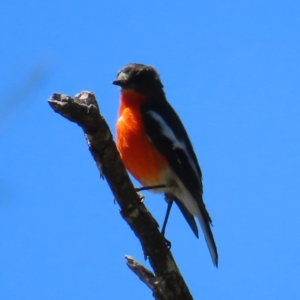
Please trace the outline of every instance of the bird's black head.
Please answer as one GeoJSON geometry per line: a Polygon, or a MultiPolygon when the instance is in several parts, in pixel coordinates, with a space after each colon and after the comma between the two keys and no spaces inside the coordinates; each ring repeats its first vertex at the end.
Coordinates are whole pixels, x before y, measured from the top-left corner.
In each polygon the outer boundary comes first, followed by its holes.
{"type": "Polygon", "coordinates": [[[132,63],[127,65],[120,70],[117,75],[117,80],[113,81],[113,84],[120,86],[124,90],[129,89],[144,93],[151,93],[158,90],[162,90],[163,86],[160,80],[158,72],[151,66],[140,64],[132,63]]]}

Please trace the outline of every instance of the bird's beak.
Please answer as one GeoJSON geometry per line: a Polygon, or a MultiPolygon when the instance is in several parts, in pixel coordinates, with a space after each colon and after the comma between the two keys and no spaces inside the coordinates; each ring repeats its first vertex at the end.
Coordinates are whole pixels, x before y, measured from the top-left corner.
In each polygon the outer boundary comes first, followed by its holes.
{"type": "Polygon", "coordinates": [[[111,83],[118,86],[121,86],[125,83],[121,80],[116,80],[111,83]]]}

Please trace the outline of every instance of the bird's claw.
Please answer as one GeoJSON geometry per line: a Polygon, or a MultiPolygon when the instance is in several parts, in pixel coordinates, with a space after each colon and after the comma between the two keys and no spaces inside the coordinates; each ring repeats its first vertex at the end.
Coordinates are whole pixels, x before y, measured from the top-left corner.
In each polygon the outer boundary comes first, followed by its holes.
{"type": "Polygon", "coordinates": [[[168,249],[170,250],[171,248],[171,242],[164,237],[165,243],[168,249]]]}
{"type": "Polygon", "coordinates": [[[145,198],[145,196],[138,192],[137,193],[139,200],[140,198],[140,200],[142,204],[145,198]]]}

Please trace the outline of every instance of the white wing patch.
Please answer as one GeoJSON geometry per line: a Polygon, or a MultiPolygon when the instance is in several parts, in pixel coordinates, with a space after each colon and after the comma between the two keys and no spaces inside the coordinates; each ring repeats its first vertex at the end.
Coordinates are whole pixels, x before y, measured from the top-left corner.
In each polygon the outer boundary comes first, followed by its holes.
{"type": "MultiPolygon", "coordinates": [[[[168,126],[161,116],[157,113],[153,111],[149,111],[146,113],[152,117],[152,118],[156,120],[159,125],[161,129],[161,133],[173,143],[173,149],[178,148],[182,150],[183,150],[189,161],[189,162],[198,178],[200,180],[198,171],[194,162],[191,158],[186,148],[186,144],[184,142],[177,139],[171,127],[168,126]]],[[[181,160],[177,159],[180,164],[181,164],[181,160]]]]}

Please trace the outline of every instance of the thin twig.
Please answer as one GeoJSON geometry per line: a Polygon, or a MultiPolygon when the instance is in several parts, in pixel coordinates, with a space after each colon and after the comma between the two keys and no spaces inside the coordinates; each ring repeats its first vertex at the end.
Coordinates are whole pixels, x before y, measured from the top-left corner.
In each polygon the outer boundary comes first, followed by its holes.
{"type": "Polygon", "coordinates": [[[140,278],[140,280],[144,282],[151,290],[155,289],[155,275],[149,270],[142,265],[133,258],[131,256],[125,255],[125,258],[127,266],[140,278]]]}

